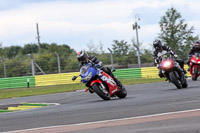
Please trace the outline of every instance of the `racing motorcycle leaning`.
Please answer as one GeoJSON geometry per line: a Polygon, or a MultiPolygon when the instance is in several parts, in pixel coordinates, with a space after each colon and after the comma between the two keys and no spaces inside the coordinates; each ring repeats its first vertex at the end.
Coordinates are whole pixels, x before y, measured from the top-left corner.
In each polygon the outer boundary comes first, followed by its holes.
{"type": "Polygon", "coordinates": [[[191,59],[190,60],[189,69],[191,76],[192,74],[192,78],[193,80],[197,80],[197,79],[200,75],[200,71],[199,73],[200,69],[200,53],[195,53],[194,56],[193,54],[191,59]]]}
{"type": "Polygon", "coordinates": [[[176,62],[173,56],[170,52],[164,51],[161,53],[159,53],[158,57],[161,62],[160,61],[159,67],[161,68],[162,72],[162,74],[166,77],[168,81],[174,84],[178,89],[185,88],[188,86],[187,80],[183,71],[178,62],[176,62]]]}
{"type": "MultiPolygon", "coordinates": [[[[94,64],[90,62],[83,66],[82,66],[80,70],[81,82],[87,84],[85,85],[89,87],[89,91],[92,92],[94,92],[100,97],[104,100],[110,100],[111,97],[116,96],[120,98],[124,98],[127,96],[127,92],[124,86],[123,85],[119,86],[117,84],[111,76],[105,72],[100,69],[95,67],[95,64],[94,64]]],[[[79,76],[75,76],[71,79],[74,81],[79,76]]]]}

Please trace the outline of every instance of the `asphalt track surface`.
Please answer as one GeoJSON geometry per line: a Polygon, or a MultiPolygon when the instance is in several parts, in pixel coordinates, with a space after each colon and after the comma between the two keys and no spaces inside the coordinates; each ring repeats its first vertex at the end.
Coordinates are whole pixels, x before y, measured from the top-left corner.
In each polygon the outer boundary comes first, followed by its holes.
{"type": "Polygon", "coordinates": [[[104,101],[95,94],[86,93],[82,91],[66,93],[62,93],[46,95],[0,100],[0,105],[9,104],[15,104],[23,102],[34,103],[58,103],[59,105],[44,107],[35,109],[4,113],[0,113],[0,132],[18,131],[23,132],[47,132],[52,133],[56,132],[85,133],[159,133],[200,133],[200,81],[193,81],[189,80],[189,87],[185,89],[178,89],[172,84],[167,82],[130,85],[126,86],[128,93],[127,98],[123,99],[113,98],[108,101],[104,101]],[[38,130],[26,130],[36,128],[38,130]],[[49,128],[41,128],[43,127],[51,127],[49,128]]]}

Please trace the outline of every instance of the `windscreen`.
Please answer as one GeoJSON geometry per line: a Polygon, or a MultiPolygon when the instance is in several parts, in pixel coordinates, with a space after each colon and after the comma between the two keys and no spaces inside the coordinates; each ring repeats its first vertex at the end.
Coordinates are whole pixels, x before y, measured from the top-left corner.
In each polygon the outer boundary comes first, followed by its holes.
{"type": "Polygon", "coordinates": [[[157,56],[160,57],[168,53],[166,52],[168,51],[164,50],[163,51],[158,53],[157,56]]]}
{"type": "Polygon", "coordinates": [[[200,57],[200,53],[195,53],[195,57],[200,57]]]}
{"type": "Polygon", "coordinates": [[[83,75],[88,71],[89,67],[89,65],[86,65],[82,66],[80,70],[80,74],[83,75]]]}
{"type": "Polygon", "coordinates": [[[162,61],[167,59],[168,56],[169,58],[167,51],[163,50],[163,51],[158,53],[158,55],[157,55],[160,60],[162,61]]]}

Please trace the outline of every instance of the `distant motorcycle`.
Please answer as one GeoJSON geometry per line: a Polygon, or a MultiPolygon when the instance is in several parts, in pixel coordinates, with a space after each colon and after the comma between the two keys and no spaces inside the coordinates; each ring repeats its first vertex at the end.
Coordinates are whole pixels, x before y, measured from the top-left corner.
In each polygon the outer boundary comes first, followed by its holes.
{"type": "Polygon", "coordinates": [[[164,51],[157,56],[159,57],[161,61],[159,65],[162,70],[163,75],[167,78],[167,80],[175,85],[178,89],[185,88],[189,85],[188,84],[185,76],[183,71],[182,70],[182,69],[179,64],[179,63],[176,62],[172,54],[168,52],[164,51]]]}
{"type": "MultiPolygon", "coordinates": [[[[120,98],[124,98],[127,96],[127,92],[124,86],[122,84],[122,87],[117,86],[116,82],[114,80],[110,75],[103,71],[95,67],[95,64],[94,64],[90,62],[83,66],[82,66],[80,70],[81,82],[87,84],[91,90],[88,90],[94,92],[100,97],[104,100],[111,100],[109,99],[113,96],[116,96],[120,98]]],[[[71,79],[74,81],[79,76],[75,76],[71,79]]]]}
{"type": "Polygon", "coordinates": [[[192,57],[190,61],[189,68],[191,76],[192,74],[192,78],[193,80],[197,80],[197,79],[200,75],[200,53],[194,53],[196,54],[192,55],[192,57]]]}

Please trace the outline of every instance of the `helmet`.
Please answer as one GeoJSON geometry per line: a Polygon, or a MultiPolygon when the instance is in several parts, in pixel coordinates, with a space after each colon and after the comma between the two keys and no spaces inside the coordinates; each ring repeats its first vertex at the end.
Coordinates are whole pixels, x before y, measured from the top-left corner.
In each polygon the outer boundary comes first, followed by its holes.
{"type": "Polygon", "coordinates": [[[153,45],[156,50],[162,50],[162,44],[160,40],[155,40],[153,43],[153,45]]]}
{"type": "Polygon", "coordinates": [[[200,49],[200,41],[196,41],[195,44],[195,48],[200,49]]]}
{"type": "Polygon", "coordinates": [[[78,61],[83,63],[87,62],[88,58],[88,57],[87,53],[83,52],[84,51],[79,51],[76,56],[78,60],[78,61]]]}

